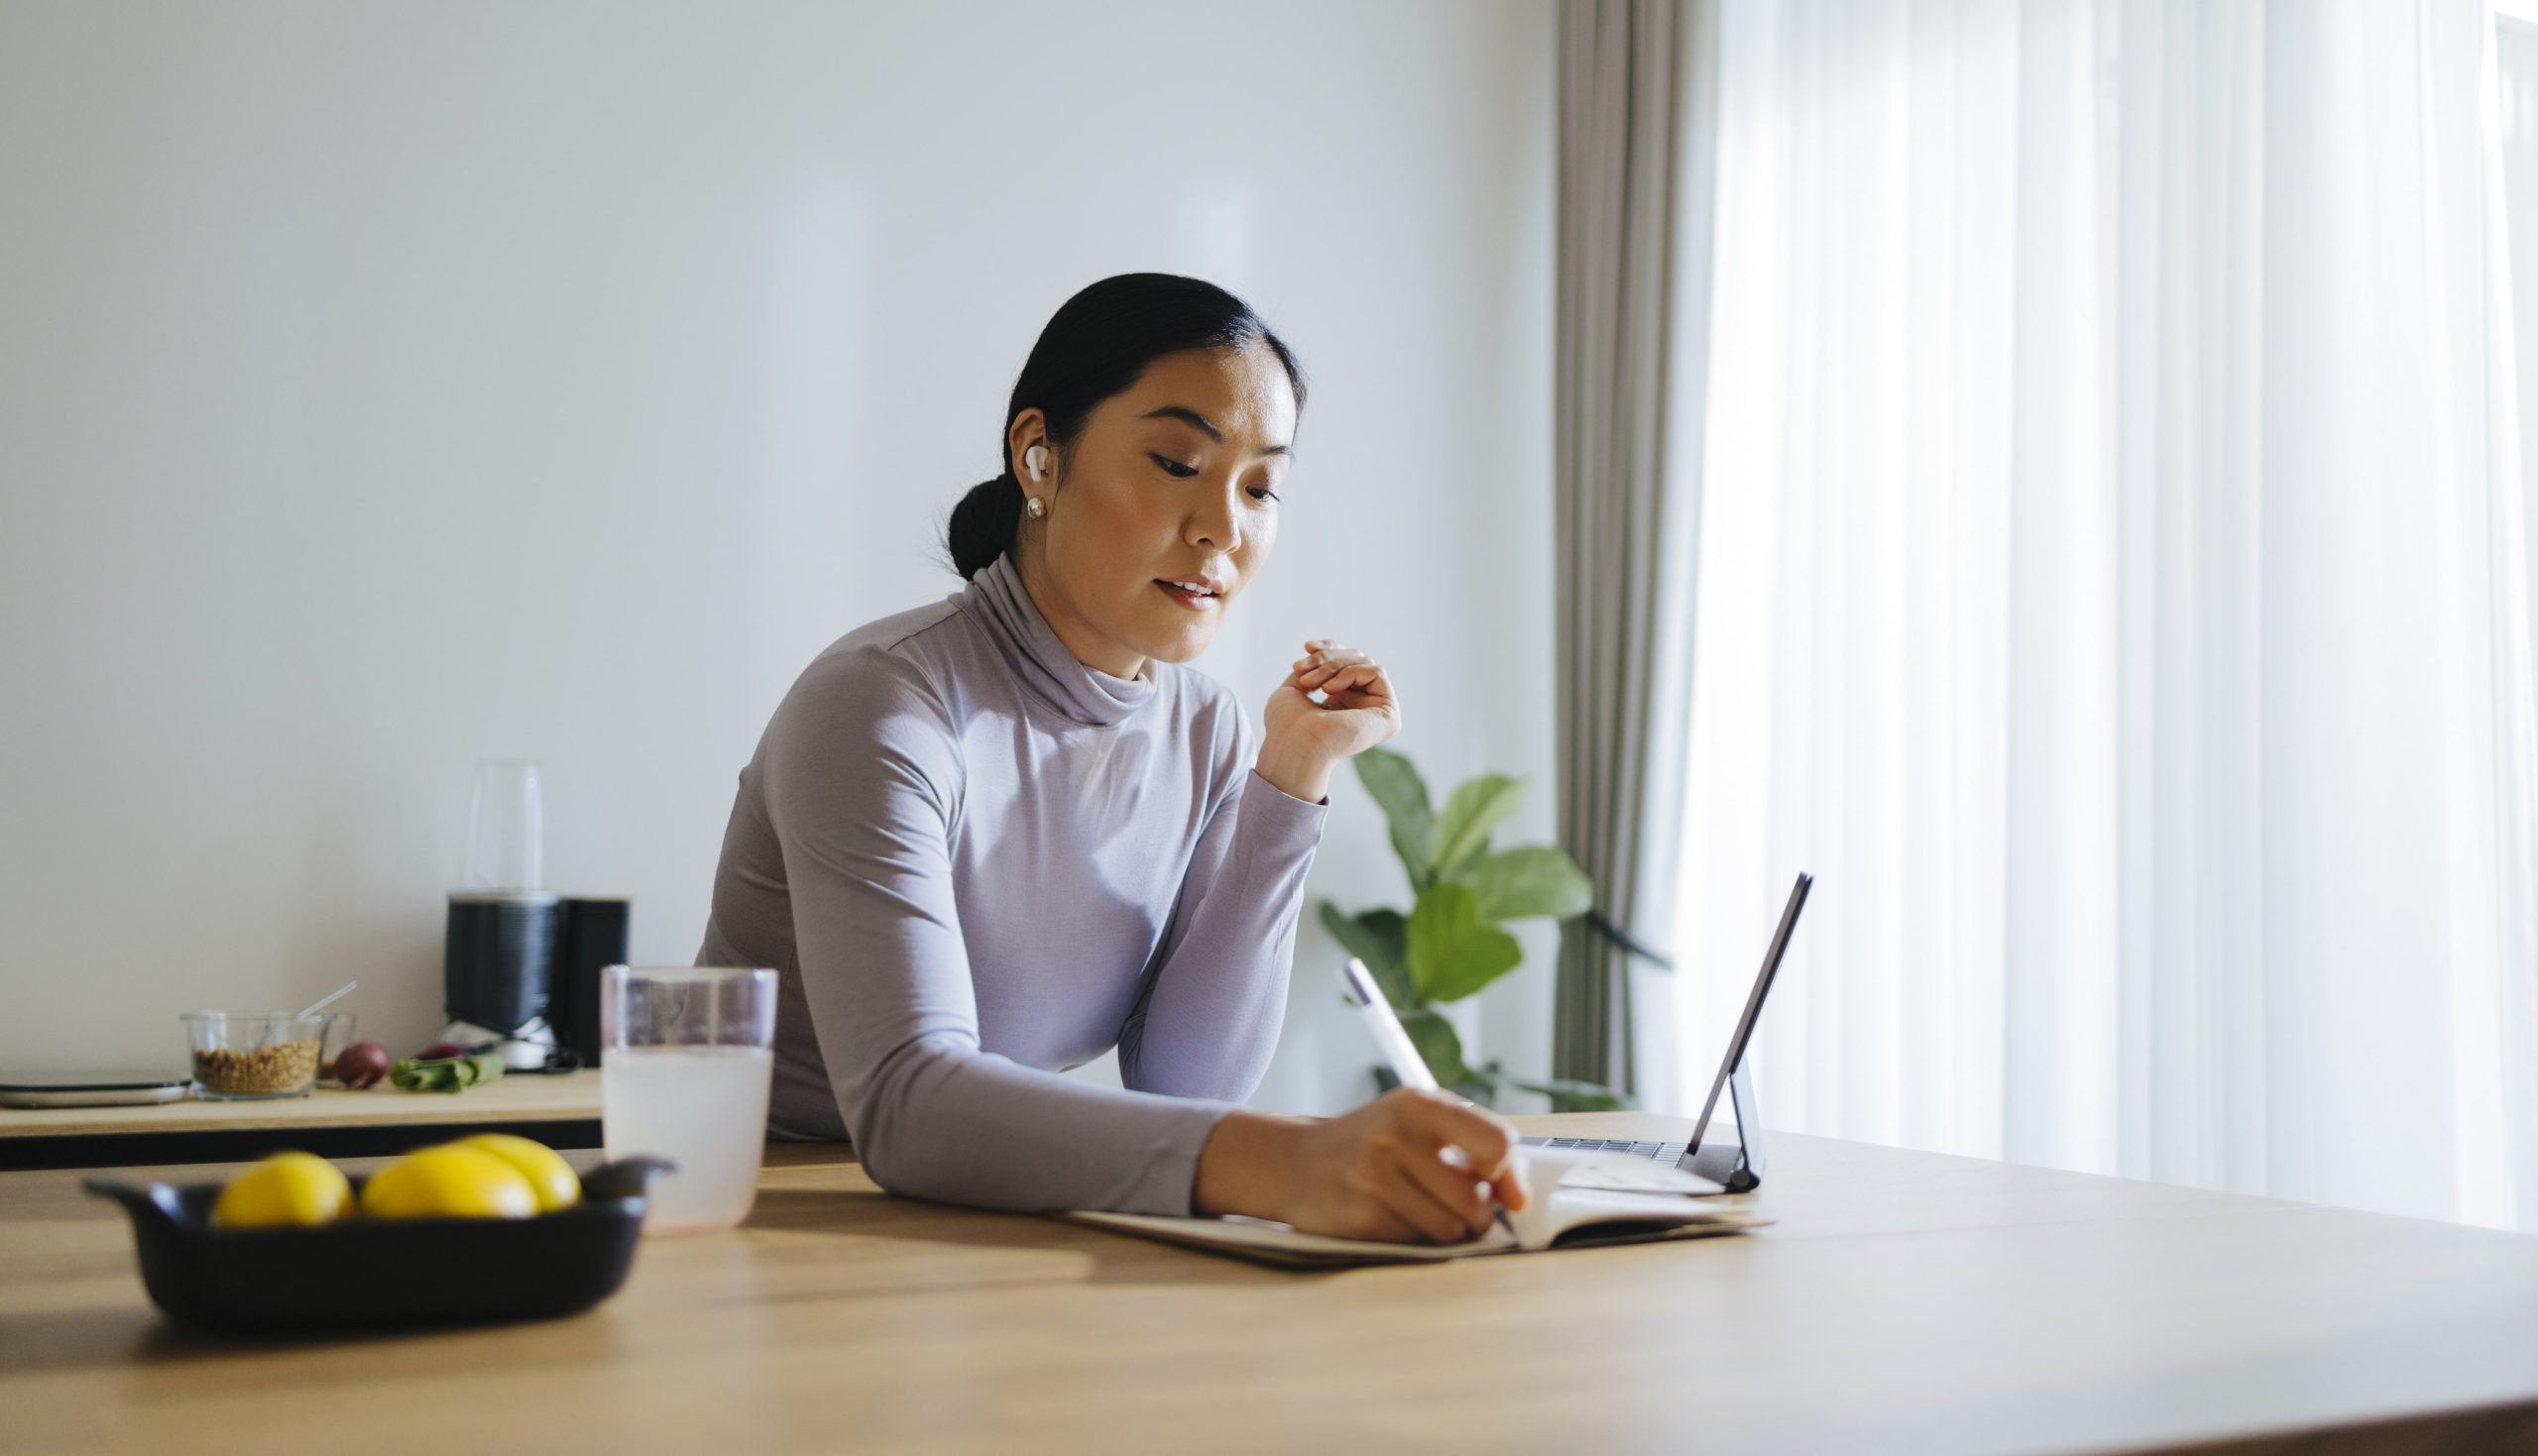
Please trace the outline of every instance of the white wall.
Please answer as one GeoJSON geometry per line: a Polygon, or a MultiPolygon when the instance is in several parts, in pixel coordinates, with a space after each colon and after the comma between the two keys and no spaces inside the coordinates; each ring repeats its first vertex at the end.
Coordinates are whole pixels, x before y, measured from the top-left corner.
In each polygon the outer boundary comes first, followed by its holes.
{"type": "MultiPolygon", "coordinates": [[[[192,1007],[289,1005],[356,974],[363,1029],[404,1050],[437,1025],[440,918],[477,757],[532,755],[546,770],[551,886],[634,896],[636,959],[684,963],[696,947],[734,777],[791,676],[842,630],[957,588],[933,547],[950,503],[993,469],[1003,395],[1041,321],[1077,285],[1130,268],[1201,273],[1245,293],[1302,352],[1315,381],[1276,560],[1202,664],[1257,704],[1303,636],[1341,635],[1380,652],[1404,689],[1411,750],[1442,785],[1488,766],[1539,775],[1518,834],[1549,833],[1551,13],[1530,3],[1202,5],[0,4],[0,1075],[180,1060],[175,1014],[192,1007]]],[[[1262,1103],[1320,1109],[1354,1099],[1368,1056],[1328,993],[1327,940],[1309,929],[1290,1030],[1262,1103]]],[[[1401,897],[1374,811],[1345,781],[1313,886],[1351,905],[1401,897]]],[[[1489,1014],[1489,1045],[1538,1071],[1547,1048],[1548,938],[1489,1014]]]]}

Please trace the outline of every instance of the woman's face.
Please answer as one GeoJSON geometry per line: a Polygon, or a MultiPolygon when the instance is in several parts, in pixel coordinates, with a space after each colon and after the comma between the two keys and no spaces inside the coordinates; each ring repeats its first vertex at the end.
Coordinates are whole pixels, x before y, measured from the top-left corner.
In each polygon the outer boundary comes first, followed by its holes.
{"type": "Polygon", "coordinates": [[[1079,660],[1117,677],[1137,677],[1147,657],[1178,663],[1196,658],[1211,642],[1226,610],[1266,563],[1274,543],[1297,413],[1292,382],[1272,351],[1257,344],[1237,350],[1190,351],[1160,357],[1128,390],[1096,405],[1071,447],[1051,450],[1053,468],[1036,484],[1020,466],[1032,444],[1048,444],[1043,415],[1031,408],[1016,416],[1008,436],[1020,490],[1043,501],[1046,516],[1023,518],[1017,567],[1045,617],[1079,660]],[[1202,585],[1206,592],[1187,592],[1171,583],[1202,585]]]}

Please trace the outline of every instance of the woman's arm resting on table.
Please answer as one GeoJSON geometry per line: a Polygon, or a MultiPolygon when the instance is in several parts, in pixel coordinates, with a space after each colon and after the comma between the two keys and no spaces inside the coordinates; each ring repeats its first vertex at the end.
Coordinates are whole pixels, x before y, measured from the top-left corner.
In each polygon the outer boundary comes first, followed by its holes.
{"type": "Polygon", "coordinates": [[[974,987],[956,907],[949,849],[950,809],[962,772],[947,714],[918,665],[875,648],[815,663],[778,712],[759,754],[764,793],[790,891],[799,972],[840,1110],[867,1174],[892,1192],[1024,1212],[1068,1208],[1187,1214],[1200,1149],[1227,1106],[1100,1087],[981,1052],[974,987]]]}

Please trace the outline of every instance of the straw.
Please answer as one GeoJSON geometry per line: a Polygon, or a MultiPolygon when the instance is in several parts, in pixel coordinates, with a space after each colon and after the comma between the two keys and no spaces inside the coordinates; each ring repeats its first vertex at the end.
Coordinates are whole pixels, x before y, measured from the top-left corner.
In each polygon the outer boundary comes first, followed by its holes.
{"type": "Polygon", "coordinates": [[[304,1019],[314,1015],[320,1010],[352,991],[358,984],[357,980],[349,980],[309,1005],[298,1013],[298,1019],[304,1019]]]}
{"type": "MultiPolygon", "coordinates": [[[[305,1020],[354,989],[358,983],[356,979],[347,981],[309,1005],[291,1019],[295,1021],[305,1020]]],[[[269,1020],[264,1033],[259,1039],[255,1050],[263,1050],[271,1044],[274,1026],[269,1020]]]]}

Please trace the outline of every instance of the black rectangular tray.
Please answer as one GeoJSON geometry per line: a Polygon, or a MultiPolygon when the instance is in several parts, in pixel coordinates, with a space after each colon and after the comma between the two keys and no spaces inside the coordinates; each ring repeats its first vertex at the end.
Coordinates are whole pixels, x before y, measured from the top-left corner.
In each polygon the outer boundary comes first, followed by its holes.
{"type": "Polygon", "coordinates": [[[205,1330],[299,1331],[489,1322],[553,1317],[585,1310],[616,1291],[632,1266],[645,1210],[648,1179],[674,1166],[660,1159],[634,1158],[602,1166],[582,1176],[583,1199],[576,1207],[528,1218],[349,1219],[310,1227],[217,1229],[209,1224],[220,1183],[139,1183],[102,1177],[83,1180],[86,1191],[118,1201],[131,1216],[144,1282],[153,1300],[173,1321],[205,1330]]]}

